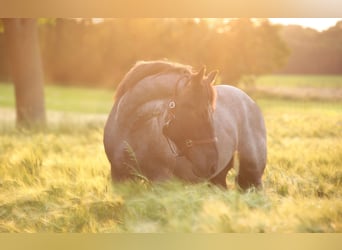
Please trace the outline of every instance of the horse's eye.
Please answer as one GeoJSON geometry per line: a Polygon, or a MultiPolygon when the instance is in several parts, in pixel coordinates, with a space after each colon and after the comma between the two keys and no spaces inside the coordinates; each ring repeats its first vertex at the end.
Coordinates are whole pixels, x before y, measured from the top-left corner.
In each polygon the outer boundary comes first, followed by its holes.
{"type": "Polygon", "coordinates": [[[169,106],[170,109],[174,109],[176,106],[175,102],[173,101],[171,101],[168,106],[169,106]]]}

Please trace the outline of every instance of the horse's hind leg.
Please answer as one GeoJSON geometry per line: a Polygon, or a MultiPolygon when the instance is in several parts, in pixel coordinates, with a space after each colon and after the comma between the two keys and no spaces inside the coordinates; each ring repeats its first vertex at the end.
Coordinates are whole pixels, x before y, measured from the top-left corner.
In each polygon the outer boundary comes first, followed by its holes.
{"type": "Polygon", "coordinates": [[[210,182],[216,185],[220,186],[224,188],[228,188],[227,187],[226,179],[228,171],[234,166],[234,156],[233,156],[230,161],[224,169],[216,176],[210,180],[210,182]]]}
{"type": "Polygon", "coordinates": [[[262,177],[266,164],[266,141],[265,137],[261,136],[249,140],[249,143],[241,144],[238,150],[239,152],[239,170],[236,179],[237,182],[242,189],[247,189],[251,187],[262,188],[262,177]]]}
{"type": "Polygon", "coordinates": [[[261,180],[265,166],[266,164],[264,159],[261,159],[253,158],[253,155],[243,154],[239,154],[239,171],[236,180],[239,186],[243,189],[247,189],[251,187],[261,188],[262,186],[262,180],[261,180]]]}
{"type": "Polygon", "coordinates": [[[261,187],[262,181],[261,183],[261,178],[262,174],[256,169],[258,168],[253,167],[253,163],[249,162],[248,160],[240,159],[239,171],[236,180],[239,186],[243,189],[247,189],[251,187],[261,187]]]}

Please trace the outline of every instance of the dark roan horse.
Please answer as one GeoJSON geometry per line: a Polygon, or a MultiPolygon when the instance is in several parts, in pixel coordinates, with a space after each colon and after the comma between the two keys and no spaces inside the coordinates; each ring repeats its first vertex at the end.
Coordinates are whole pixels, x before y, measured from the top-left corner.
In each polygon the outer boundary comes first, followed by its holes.
{"type": "Polygon", "coordinates": [[[234,155],[239,157],[239,165],[236,180],[240,187],[244,189],[251,187],[262,187],[262,177],[266,163],[266,131],[262,113],[254,101],[245,93],[239,89],[228,85],[222,85],[212,86],[218,72],[214,71],[206,75],[204,66],[201,70],[196,71],[190,66],[164,61],[137,62],[125,76],[117,88],[115,102],[108,118],[104,132],[104,144],[106,154],[111,164],[111,174],[113,181],[122,181],[138,175],[153,181],[163,180],[175,177],[191,182],[208,181],[226,188],[226,178],[228,171],[234,166],[234,155]]]}

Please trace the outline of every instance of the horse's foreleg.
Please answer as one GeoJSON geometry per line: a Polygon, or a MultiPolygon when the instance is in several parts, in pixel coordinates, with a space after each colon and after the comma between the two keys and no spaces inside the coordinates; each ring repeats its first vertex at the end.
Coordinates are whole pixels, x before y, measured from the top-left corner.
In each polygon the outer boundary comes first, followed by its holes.
{"type": "Polygon", "coordinates": [[[234,166],[234,156],[233,156],[225,168],[217,175],[214,178],[210,179],[210,182],[218,186],[220,186],[224,188],[228,188],[227,187],[226,179],[228,171],[234,166]]]}
{"type": "Polygon", "coordinates": [[[111,173],[112,181],[115,182],[120,182],[124,181],[128,179],[130,179],[131,176],[128,171],[127,172],[125,168],[117,168],[115,165],[111,164],[111,173]]]}

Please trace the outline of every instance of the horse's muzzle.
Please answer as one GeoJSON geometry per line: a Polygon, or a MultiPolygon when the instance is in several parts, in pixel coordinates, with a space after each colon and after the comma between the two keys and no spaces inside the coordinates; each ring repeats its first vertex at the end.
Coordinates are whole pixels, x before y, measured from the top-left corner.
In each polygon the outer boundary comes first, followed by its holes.
{"type": "Polygon", "coordinates": [[[217,168],[217,163],[213,163],[204,167],[203,166],[199,167],[200,166],[194,166],[193,171],[193,172],[196,176],[200,178],[204,178],[206,179],[210,177],[216,172],[217,168]]]}

